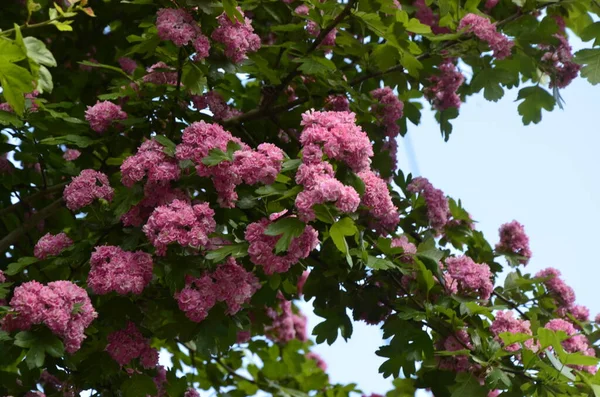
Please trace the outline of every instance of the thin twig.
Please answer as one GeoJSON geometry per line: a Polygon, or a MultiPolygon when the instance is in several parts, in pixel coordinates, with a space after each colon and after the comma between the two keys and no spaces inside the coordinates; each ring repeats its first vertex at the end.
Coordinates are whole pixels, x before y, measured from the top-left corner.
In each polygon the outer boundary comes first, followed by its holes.
{"type": "Polygon", "coordinates": [[[18,207],[36,200],[37,199],[46,195],[52,194],[58,191],[62,190],[62,188],[70,182],[64,182],[59,184],[51,186],[44,190],[39,191],[29,196],[20,199],[20,201],[5,208],[0,209],[0,216],[13,211],[17,209],[18,207]]]}
{"type": "Polygon", "coordinates": [[[516,310],[525,320],[529,320],[529,318],[526,313],[525,313],[520,309],[518,305],[509,299],[498,292],[493,290],[492,294],[509,305],[512,309],[516,310]]]}

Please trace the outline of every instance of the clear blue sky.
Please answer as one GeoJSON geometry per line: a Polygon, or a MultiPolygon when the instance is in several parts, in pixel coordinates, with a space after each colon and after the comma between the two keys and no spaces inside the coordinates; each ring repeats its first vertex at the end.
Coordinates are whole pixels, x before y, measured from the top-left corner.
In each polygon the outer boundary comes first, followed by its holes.
{"type": "MultiPolygon", "coordinates": [[[[533,258],[525,270],[532,273],[549,266],[558,268],[569,285],[575,289],[578,303],[590,307],[591,317],[600,312],[600,302],[597,294],[600,269],[595,251],[600,223],[600,158],[600,135],[598,118],[600,89],[579,78],[562,92],[566,109],[543,114],[542,123],[524,127],[517,112],[517,90],[508,91],[503,99],[496,103],[486,101],[482,96],[472,97],[462,106],[459,119],[454,121],[454,131],[448,142],[444,142],[431,112],[424,112],[421,125],[408,129],[420,173],[448,195],[462,199],[464,206],[478,223],[477,227],[493,245],[497,242],[497,229],[501,224],[515,219],[524,224],[530,239],[533,258]]],[[[355,382],[366,392],[384,393],[391,387],[390,379],[384,380],[377,372],[382,360],[373,353],[382,343],[381,333],[377,327],[356,323],[353,337],[348,343],[338,340],[333,346],[321,345],[314,348],[328,364],[331,381],[346,383],[355,382]]],[[[407,158],[404,141],[400,138],[398,155],[399,167],[406,172],[414,172],[407,158]]],[[[310,312],[309,319],[310,330],[321,321],[310,312]]],[[[576,49],[585,47],[579,42],[572,42],[576,49]]],[[[308,313],[311,306],[307,304],[303,307],[308,313]]]]}

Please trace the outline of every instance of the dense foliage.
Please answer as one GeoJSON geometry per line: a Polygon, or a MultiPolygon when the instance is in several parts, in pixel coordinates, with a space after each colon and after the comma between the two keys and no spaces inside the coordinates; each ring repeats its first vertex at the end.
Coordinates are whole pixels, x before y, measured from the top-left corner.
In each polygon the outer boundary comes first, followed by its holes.
{"type": "Polygon", "coordinates": [[[413,396],[417,389],[428,389],[436,396],[600,396],[600,375],[596,375],[598,327],[554,268],[533,276],[523,271],[532,255],[523,225],[515,221],[501,225],[494,244],[486,240],[460,202],[448,197],[424,178],[408,176],[396,167],[396,141],[420,123],[422,106],[433,106],[443,138],[449,140],[461,103],[480,91],[489,101],[498,101],[507,89],[519,87],[517,109],[525,124],[541,122],[543,112],[560,106],[560,91],[580,74],[594,84],[600,83],[600,47],[571,52],[568,36],[600,44],[600,5],[594,0],[283,0],[58,0],[0,1],[0,129],[0,396],[74,396],[82,392],[106,396],[197,396],[200,389],[223,395],[342,396],[362,393],[356,385],[331,384],[324,361],[310,350],[314,344],[352,337],[352,318],[382,329],[381,376],[395,378],[390,396],[413,396]],[[305,318],[293,301],[312,300],[315,313],[323,319],[308,339],[305,318]],[[168,368],[158,365],[159,354],[173,363],[168,368]]]}

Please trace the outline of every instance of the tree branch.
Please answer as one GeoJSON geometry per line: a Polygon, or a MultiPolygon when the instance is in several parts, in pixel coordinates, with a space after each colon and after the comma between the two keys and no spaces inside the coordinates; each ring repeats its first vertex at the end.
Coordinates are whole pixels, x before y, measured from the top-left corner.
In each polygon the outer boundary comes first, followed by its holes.
{"type": "Polygon", "coordinates": [[[46,195],[52,194],[58,191],[62,190],[62,188],[70,182],[64,182],[59,184],[48,187],[46,190],[42,190],[24,198],[18,202],[9,206],[5,208],[0,209],[0,216],[10,212],[15,211],[18,207],[36,200],[37,199],[46,195]]]}
{"type": "Polygon", "coordinates": [[[3,253],[20,238],[41,221],[46,219],[62,207],[63,202],[63,198],[61,197],[46,207],[31,216],[27,221],[0,240],[0,253],[3,253]]]}

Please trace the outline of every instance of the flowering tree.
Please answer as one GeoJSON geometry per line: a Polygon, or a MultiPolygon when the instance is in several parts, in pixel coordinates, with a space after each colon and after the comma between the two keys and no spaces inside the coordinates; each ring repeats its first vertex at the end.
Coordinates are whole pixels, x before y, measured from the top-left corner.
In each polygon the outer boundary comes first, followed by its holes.
{"type": "Polygon", "coordinates": [[[560,102],[560,90],[580,74],[594,84],[600,82],[600,47],[572,53],[567,35],[600,44],[599,3],[587,0],[466,0],[303,0],[60,0],[2,0],[0,16],[0,84],[2,88],[0,158],[0,395],[76,396],[83,391],[102,396],[199,396],[198,390],[212,389],[220,395],[344,396],[360,393],[356,385],[331,384],[323,360],[311,351],[312,345],[352,337],[352,318],[382,329],[381,375],[396,379],[388,396],[412,396],[417,389],[428,389],[436,396],[600,396],[595,343],[600,335],[586,308],[577,305],[574,292],[551,267],[533,276],[522,271],[532,255],[523,226],[515,221],[500,226],[498,244],[489,244],[462,206],[422,177],[413,178],[396,168],[396,140],[420,121],[422,106],[434,107],[443,138],[448,140],[461,103],[482,90],[486,100],[499,101],[505,89],[520,86],[517,109],[525,124],[537,123],[560,102]],[[305,318],[294,303],[298,299],[312,300],[315,313],[323,319],[308,340],[305,318]],[[158,364],[159,352],[173,363],[168,369],[158,364]],[[503,284],[497,278],[502,270],[509,272],[503,284]]]}

